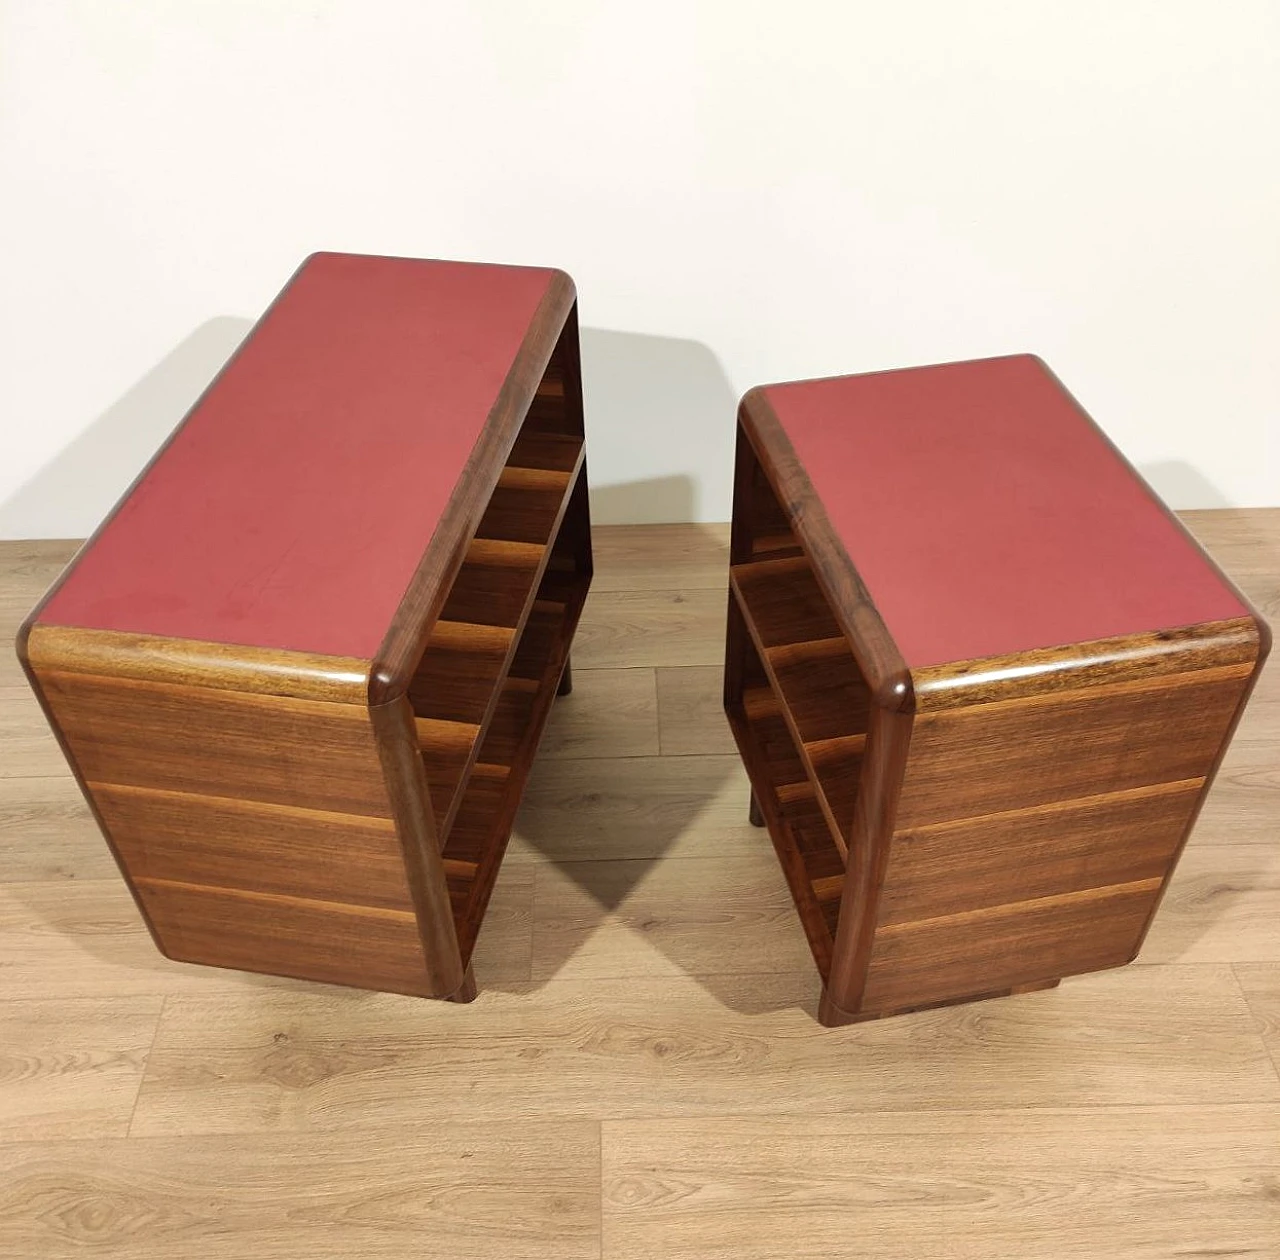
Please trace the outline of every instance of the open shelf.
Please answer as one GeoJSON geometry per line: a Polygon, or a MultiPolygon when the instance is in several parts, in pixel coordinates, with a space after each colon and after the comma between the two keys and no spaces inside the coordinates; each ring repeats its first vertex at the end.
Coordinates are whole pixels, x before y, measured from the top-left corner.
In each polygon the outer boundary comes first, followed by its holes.
{"type": "Polygon", "coordinates": [[[766,681],[776,695],[781,719],[788,727],[802,765],[815,789],[817,802],[842,853],[846,850],[859,788],[869,713],[869,690],[805,556],[788,556],[732,566],[731,585],[766,681]]]}
{"type": "Polygon", "coordinates": [[[781,702],[766,678],[758,655],[750,642],[744,641],[744,669],[741,699],[729,706],[730,722],[813,953],[817,965],[824,978],[828,975],[845,878],[845,864],[789,726],[783,717],[781,702]]]}
{"type": "Polygon", "coordinates": [[[497,481],[431,634],[409,690],[463,961],[468,962],[500,865],[528,770],[568,657],[569,647],[590,579],[583,439],[565,424],[564,391],[553,361],[497,481]]]}
{"type": "Polygon", "coordinates": [[[549,570],[543,577],[508,674],[499,691],[496,704],[462,794],[460,808],[444,840],[443,854],[463,961],[468,961],[496,878],[531,763],[558,686],[585,595],[586,584],[549,570]]]}

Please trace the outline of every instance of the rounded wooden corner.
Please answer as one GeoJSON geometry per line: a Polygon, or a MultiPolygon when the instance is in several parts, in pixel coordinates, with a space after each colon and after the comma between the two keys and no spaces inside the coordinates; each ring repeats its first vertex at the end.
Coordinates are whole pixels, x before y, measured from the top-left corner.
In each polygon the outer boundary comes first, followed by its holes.
{"type": "Polygon", "coordinates": [[[913,713],[916,708],[916,697],[914,681],[910,670],[905,667],[899,670],[893,670],[878,678],[868,680],[871,684],[871,694],[873,702],[878,708],[896,713],[913,713]]]}
{"type": "Polygon", "coordinates": [[[1273,633],[1269,624],[1256,611],[1251,608],[1250,615],[1257,637],[1256,670],[1260,670],[1270,654],[1273,643],[1273,633]]]}
{"type": "Polygon", "coordinates": [[[369,671],[366,695],[368,706],[372,709],[395,703],[405,697],[407,693],[410,677],[405,671],[398,671],[384,662],[375,661],[369,671]]]}
{"type": "Polygon", "coordinates": [[[25,673],[30,677],[32,670],[30,655],[30,637],[34,627],[38,624],[38,610],[28,615],[20,624],[14,639],[14,648],[16,656],[25,673]]]}
{"type": "Polygon", "coordinates": [[[737,409],[737,414],[739,422],[748,417],[753,423],[757,422],[757,409],[763,405],[768,406],[766,391],[766,386],[758,385],[750,388],[740,398],[737,409]]]}
{"type": "Polygon", "coordinates": [[[576,304],[578,295],[575,281],[569,273],[559,268],[549,268],[554,282],[559,285],[570,306],[576,304]]]}

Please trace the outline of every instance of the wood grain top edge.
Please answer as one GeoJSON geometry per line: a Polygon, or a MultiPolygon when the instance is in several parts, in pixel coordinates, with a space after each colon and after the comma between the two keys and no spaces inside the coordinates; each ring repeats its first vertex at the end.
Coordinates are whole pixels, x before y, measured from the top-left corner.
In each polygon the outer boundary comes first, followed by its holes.
{"type": "Polygon", "coordinates": [[[1055,689],[1033,690],[989,698],[967,705],[939,705],[915,709],[922,722],[930,723],[947,720],[949,715],[963,709],[980,707],[995,712],[1048,707],[1063,701],[1088,695],[1090,691],[1105,687],[1106,695],[1138,697],[1151,693],[1159,693],[1182,688],[1218,684],[1238,683],[1245,689],[1257,674],[1257,667],[1251,661],[1234,664],[1184,668],[1178,672],[1153,673],[1149,674],[1139,673],[1123,678],[1098,680],[1092,684],[1069,684],[1055,689]]]}
{"type": "Polygon", "coordinates": [[[366,707],[370,661],[353,658],[323,656],[280,649],[256,648],[125,632],[57,626],[37,622],[30,625],[18,648],[25,666],[38,672],[82,674],[361,706],[366,707]]]}
{"type": "Polygon", "coordinates": [[[911,669],[916,705],[920,711],[998,702],[1102,685],[1130,682],[1152,677],[1234,666],[1258,667],[1267,654],[1257,618],[1245,617],[1076,644],[1054,646],[1008,655],[911,669]]]}
{"type": "MultiPolygon", "coordinates": [[[[576,337],[576,291],[572,279],[565,272],[555,270],[456,486],[400,602],[373,661],[368,684],[368,703],[375,707],[395,700],[406,693],[419,659],[490,498],[560,337],[567,329],[576,337]]],[[[568,484],[572,484],[584,460],[582,451],[568,484]]]]}
{"type": "Polygon", "coordinates": [[[56,674],[85,674],[246,693],[365,706],[371,662],[352,657],[330,657],[276,648],[249,648],[227,643],[203,643],[195,639],[172,639],[120,630],[87,630],[77,626],[51,626],[38,621],[25,637],[23,662],[35,671],[56,674]]]}
{"type": "Polygon", "coordinates": [[[765,385],[748,390],[739,404],[738,419],[782,507],[788,513],[796,537],[810,561],[816,579],[828,601],[869,686],[873,702],[882,708],[906,712],[915,706],[912,675],[841,541],[837,536],[793,446],[768,399],[765,385]]]}

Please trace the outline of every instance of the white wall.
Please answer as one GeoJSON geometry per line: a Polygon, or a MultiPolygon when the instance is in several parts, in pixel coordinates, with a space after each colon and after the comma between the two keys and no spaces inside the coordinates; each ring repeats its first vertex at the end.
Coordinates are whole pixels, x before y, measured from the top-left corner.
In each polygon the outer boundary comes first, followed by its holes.
{"type": "Polygon", "coordinates": [[[1280,250],[1280,6],[1273,0],[789,0],[539,0],[539,4],[473,0],[9,0],[0,4],[0,250],[2,257],[0,536],[79,535],[89,530],[303,256],[319,248],[562,265],[579,282],[598,519],[725,519],[733,401],[751,383],[1026,350],[1039,351],[1176,506],[1280,504],[1280,250]]]}

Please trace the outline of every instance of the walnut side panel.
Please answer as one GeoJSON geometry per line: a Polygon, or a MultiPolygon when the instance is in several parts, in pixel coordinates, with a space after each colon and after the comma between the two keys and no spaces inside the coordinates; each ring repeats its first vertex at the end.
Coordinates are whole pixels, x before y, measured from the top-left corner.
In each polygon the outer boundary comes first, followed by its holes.
{"type": "Polygon", "coordinates": [[[1154,784],[1204,777],[1215,762],[1252,672],[1247,664],[995,703],[917,715],[897,823],[901,829],[1034,806],[1060,800],[1108,794],[1154,784]]]}
{"type": "Polygon", "coordinates": [[[368,712],[358,706],[282,698],[138,680],[40,671],[40,684],[86,781],[216,796],[229,796],[342,813],[390,817],[368,712]]]}
{"type": "Polygon", "coordinates": [[[155,879],[413,911],[402,858],[392,820],[233,799],[90,782],[89,789],[125,863],[136,879],[155,879]]]}
{"type": "Polygon", "coordinates": [[[1109,796],[1093,797],[900,831],[895,835],[878,912],[881,927],[1050,896],[1070,891],[1163,877],[1173,860],[1180,839],[1195,809],[1204,780],[1193,779],[1109,796]]]}
{"type": "Polygon", "coordinates": [[[339,904],[289,897],[143,879],[137,881],[138,894],[169,956],[178,960],[423,996],[434,995],[426,974],[415,916],[408,912],[339,904]]]}
{"type": "MultiPolygon", "coordinates": [[[[362,705],[273,695],[254,688],[241,691],[175,681],[175,670],[165,667],[164,682],[137,676],[136,659],[108,675],[73,673],[38,633],[26,665],[161,952],[178,960],[421,995],[442,995],[440,982],[424,951],[414,894],[369,710],[362,705]]],[[[111,647],[106,634],[93,650],[107,660],[111,647]]]]}
{"type": "Polygon", "coordinates": [[[1160,888],[1160,879],[1148,880],[885,928],[877,931],[862,999],[862,1011],[883,1011],[967,997],[1122,964],[1130,960],[1160,888]]]}

